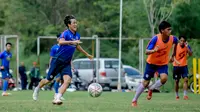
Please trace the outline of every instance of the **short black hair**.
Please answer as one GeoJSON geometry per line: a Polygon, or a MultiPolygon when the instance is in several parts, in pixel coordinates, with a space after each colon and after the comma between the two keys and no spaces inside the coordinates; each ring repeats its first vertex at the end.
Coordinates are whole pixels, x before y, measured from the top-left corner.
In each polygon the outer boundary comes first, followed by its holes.
{"type": "Polygon", "coordinates": [[[183,35],[180,35],[179,37],[179,41],[182,37],[185,41],[187,41],[187,37],[183,35]]]}
{"type": "Polygon", "coordinates": [[[163,30],[167,28],[171,27],[171,24],[166,21],[162,21],[159,25],[159,30],[160,34],[162,29],[163,30]]]}
{"type": "Polygon", "coordinates": [[[61,35],[61,33],[59,33],[55,36],[57,36],[58,39],[61,35]]]}
{"type": "Polygon", "coordinates": [[[64,24],[68,27],[68,24],[71,24],[71,19],[75,19],[76,18],[72,15],[67,15],[64,20],[64,24]]]}
{"type": "Polygon", "coordinates": [[[10,45],[12,46],[12,43],[9,42],[5,44],[7,45],[5,46],[10,45]]]}

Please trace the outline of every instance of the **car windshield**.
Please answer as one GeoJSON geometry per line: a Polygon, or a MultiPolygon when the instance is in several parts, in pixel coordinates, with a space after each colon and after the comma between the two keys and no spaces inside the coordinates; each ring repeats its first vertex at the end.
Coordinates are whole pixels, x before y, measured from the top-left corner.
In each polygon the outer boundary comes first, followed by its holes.
{"type": "Polygon", "coordinates": [[[137,71],[131,68],[124,68],[124,69],[128,76],[140,76],[141,75],[140,72],[137,71]]]}

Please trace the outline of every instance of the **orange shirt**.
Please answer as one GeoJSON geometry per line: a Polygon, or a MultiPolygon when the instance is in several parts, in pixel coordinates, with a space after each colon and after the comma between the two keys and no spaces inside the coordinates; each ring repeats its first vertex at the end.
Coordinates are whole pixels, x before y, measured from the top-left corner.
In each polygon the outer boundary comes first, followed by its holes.
{"type": "Polygon", "coordinates": [[[148,56],[146,61],[148,62],[146,63],[157,65],[167,65],[169,63],[169,59],[170,49],[172,48],[173,42],[173,38],[174,38],[171,34],[169,37],[169,41],[166,43],[165,44],[162,40],[161,34],[157,34],[157,41],[154,47],[155,48],[156,46],[160,46],[159,47],[158,51],[149,55],[148,56]]]}
{"type": "Polygon", "coordinates": [[[186,66],[187,64],[187,55],[188,51],[186,46],[183,47],[183,49],[179,43],[178,43],[176,51],[175,59],[180,62],[180,65],[177,65],[174,60],[173,65],[174,66],[186,66]]]}

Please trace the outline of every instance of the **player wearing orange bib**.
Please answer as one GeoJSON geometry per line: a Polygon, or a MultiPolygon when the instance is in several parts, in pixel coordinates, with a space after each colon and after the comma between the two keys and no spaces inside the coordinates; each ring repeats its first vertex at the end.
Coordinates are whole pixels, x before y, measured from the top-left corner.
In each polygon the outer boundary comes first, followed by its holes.
{"type": "MultiPolygon", "coordinates": [[[[146,66],[144,75],[143,79],[144,78],[143,82],[137,88],[135,96],[132,101],[132,106],[137,106],[137,101],[142,92],[147,88],[152,77],[153,79],[155,72],[158,72],[160,79],[155,82],[149,89],[147,98],[149,101],[152,97],[152,90],[161,86],[166,83],[168,75],[168,64],[170,60],[170,51],[174,45],[175,48],[178,42],[177,38],[171,35],[171,26],[168,22],[164,21],[160,23],[159,27],[159,31],[160,33],[154,36],[150,41],[146,49],[146,53],[148,56],[147,60],[146,61],[146,66]]],[[[173,55],[171,58],[172,61],[173,57],[176,54],[173,53],[173,55]]],[[[174,53],[175,51],[176,49],[174,49],[174,53]]]]}
{"type": "Polygon", "coordinates": [[[180,36],[179,38],[179,42],[177,46],[176,53],[175,57],[174,58],[173,67],[174,65],[173,70],[173,77],[175,81],[175,85],[176,99],[179,99],[178,88],[179,90],[179,81],[181,78],[181,76],[184,80],[183,88],[184,90],[184,100],[188,100],[187,92],[188,84],[188,74],[187,59],[187,55],[192,56],[192,51],[190,47],[187,43],[186,41],[186,37],[184,36],[180,36]]]}

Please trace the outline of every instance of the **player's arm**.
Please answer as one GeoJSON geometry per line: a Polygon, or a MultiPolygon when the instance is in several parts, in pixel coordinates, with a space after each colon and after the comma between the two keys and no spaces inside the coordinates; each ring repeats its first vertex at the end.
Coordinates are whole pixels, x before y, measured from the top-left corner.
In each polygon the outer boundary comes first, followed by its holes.
{"type": "Polygon", "coordinates": [[[71,41],[67,41],[63,38],[60,38],[59,41],[59,45],[77,45],[81,43],[83,43],[79,40],[71,41]]]}
{"type": "Polygon", "coordinates": [[[173,62],[175,58],[176,54],[177,47],[178,41],[177,37],[174,36],[173,39],[172,54],[170,58],[170,62],[173,62]]]}
{"type": "Polygon", "coordinates": [[[191,47],[189,46],[187,42],[186,41],[186,45],[189,56],[192,56],[193,53],[191,47]]]}
{"type": "MultiPolygon", "coordinates": [[[[0,59],[3,59],[4,57],[4,52],[0,53],[0,59]]],[[[4,69],[4,66],[0,66],[0,69],[4,69]]]]}
{"type": "Polygon", "coordinates": [[[156,36],[152,38],[147,46],[146,50],[145,54],[146,52],[146,55],[149,55],[154,53],[158,51],[159,47],[160,46],[155,46],[157,41],[157,36],[156,36]]]}
{"type": "Polygon", "coordinates": [[[77,45],[76,49],[81,52],[90,59],[94,58],[93,57],[93,56],[89,54],[79,45],[77,45]]]}

